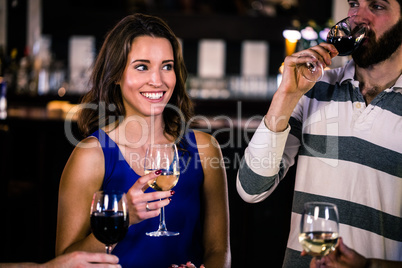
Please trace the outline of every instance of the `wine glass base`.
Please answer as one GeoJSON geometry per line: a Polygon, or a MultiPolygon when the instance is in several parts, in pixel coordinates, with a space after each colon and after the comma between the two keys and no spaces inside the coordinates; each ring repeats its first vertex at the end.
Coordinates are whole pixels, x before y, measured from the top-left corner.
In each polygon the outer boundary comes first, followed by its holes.
{"type": "Polygon", "coordinates": [[[171,236],[177,236],[181,233],[177,232],[167,231],[161,231],[157,230],[159,231],[147,232],[146,235],[149,236],[154,237],[171,236]]]}

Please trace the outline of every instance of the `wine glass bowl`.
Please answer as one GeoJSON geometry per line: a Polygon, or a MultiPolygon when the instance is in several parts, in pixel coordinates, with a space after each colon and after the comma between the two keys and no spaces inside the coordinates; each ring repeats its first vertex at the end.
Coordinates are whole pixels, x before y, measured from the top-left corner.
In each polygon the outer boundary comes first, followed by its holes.
{"type": "Polygon", "coordinates": [[[344,56],[351,55],[360,45],[366,36],[368,31],[368,25],[359,25],[353,26],[355,18],[355,16],[350,16],[340,21],[333,26],[329,31],[327,37],[327,43],[333,44],[337,49],[339,53],[338,56],[344,56]]]}
{"type": "Polygon", "coordinates": [[[335,249],[338,241],[339,233],[339,220],[338,211],[336,205],[330,203],[320,202],[309,202],[304,205],[300,226],[299,241],[304,251],[313,257],[320,258],[328,254],[335,249]]]}
{"type": "Polygon", "coordinates": [[[105,245],[106,249],[106,253],[110,254],[112,249],[112,245],[122,240],[128,231],[129,221],[127,202],[125,193],[117,191],[98,191],[94,193],[91,206],[90,221],[92,232],[97,239],[105,245]]]}
{"type": "Polygon", "coordinates": [[[306,53],[302,53],[297,57],[300,59],[304,59],[308,61],[304,64],[299,64],[295,66],[304,78],[311,82],[315,82],[319,80],[320,80],[324,73],[324,71],[323,64],[314,56],[310,54],[306,53]]]}
{"type": "Polygon", "coordinates": [[[169,176],[169,172],[162,170],[161,175],[158,177],[152,180],[148,181],[148,185],[152,188],[157,191],[166,191],[171,189],[177,184],[178,180],[178,174],[170,174],[169,176]]]}
{"type": "MultiPolygon", "coordinates": [[[[150,144],[147,149],[144,165],[144,169],[145,175],[159,170],[161,173],[157,178],[148,181],[148,185],[152,188],[157,191],[166,191],[171,189],[177,184],[179,177],[180,173],[179,164],[179,159],[177,150],[177,146],[174,144],[150,144]]],[[[168,231],[166,227],[165,218],[165,208],[161,207],[159,227],[158,230],[151,232],[147,232],[146,235],[155,237],[166,236],[174,236],[179,235],[179,232],[168,231]]]]}

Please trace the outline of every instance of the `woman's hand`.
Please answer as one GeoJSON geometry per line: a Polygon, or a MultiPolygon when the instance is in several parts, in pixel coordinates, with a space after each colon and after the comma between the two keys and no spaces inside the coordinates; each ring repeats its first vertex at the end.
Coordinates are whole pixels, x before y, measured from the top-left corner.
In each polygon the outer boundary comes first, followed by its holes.
{"type": "Polygon", "coordinates": [[[52,268],[58,268],[89,267],[99,267],[97,268],[106,267],[114,267],[116,268],[121,267],[118,263],[119,259],[114,255],[103,253],[97,253],[83,252],[78,251],[67,254],[58,256],[58,257],[44,264],[43,267],[52,268]]]}
{"type": "Polygon", "coordinates": [[[152,218],[158,216],[160,213],[160,208],[164,207],[170,203],[170,198],[174,193],[174,191],[157,191],[146,193],[143,192],[148,188],[148,181],[153,180],[160,175],[161,171],[156,171],[155,173],[151,173],[140,177],[128,191],[126,195],[129,206],[130,225],[138,223],[146,219],[152,218]]]}
{"type": "MultiPolygon", "coordinates": [[[[189,261],[188,263],[179,265],[173,264],[168,268],[197,268],[194,264],[189,261]]],[[[201,268],[205,268],[205,267],[203,264],[199,267],[201,268]]]]}
{"type": "Polygon", "coordinates": [[[105,268],[120,268],[122,267],[118,264],[119,260],[117,256],[111,254],[101,253],[96,253],[80,251],[77,251],[62,255],[61,255],[47,262],[42,264],[32,263],[0,263],[0,267],[7,268],[77,268],[82,267],[105,268]]]}

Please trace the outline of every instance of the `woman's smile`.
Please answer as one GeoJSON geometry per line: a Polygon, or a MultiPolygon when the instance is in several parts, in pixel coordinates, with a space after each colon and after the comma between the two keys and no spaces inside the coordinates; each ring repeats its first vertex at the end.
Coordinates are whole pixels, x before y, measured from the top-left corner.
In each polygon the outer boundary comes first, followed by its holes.
{"type": "Polygon", "coordinates": [[[157,100],[162,98],[164,94],[164,92],[141,92],[140,94],[146,98],[150,99],[151,100],[157,100]]]}

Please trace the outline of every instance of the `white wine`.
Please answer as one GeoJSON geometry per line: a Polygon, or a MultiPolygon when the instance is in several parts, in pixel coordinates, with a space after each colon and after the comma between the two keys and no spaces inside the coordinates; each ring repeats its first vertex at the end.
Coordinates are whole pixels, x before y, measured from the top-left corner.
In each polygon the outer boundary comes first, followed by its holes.
{"type": "Polygon", "coordinates": [[[338,233],[330,232],[308,232],[306,233],[301,233],[299,236],[299,241],[305,251],[310,255],[317,257],[321,257],[326,255],[336,248],[335,247],[338,241],[338,233]]]}
{"type": "MultiPolygon", "coordinates": [[[[162,174],[156,178],[149,181],[148,180],[148,185],[152,188],[157,191],[166,191],[171,189],[177,184],[179,177],[180,173],[176,172],[177,173],[169,172],[162,172],[162,174]]],[[[150,173],[155,171],[153,170],[145,170],[145,174],[149,174],[150,173]]]]}

